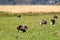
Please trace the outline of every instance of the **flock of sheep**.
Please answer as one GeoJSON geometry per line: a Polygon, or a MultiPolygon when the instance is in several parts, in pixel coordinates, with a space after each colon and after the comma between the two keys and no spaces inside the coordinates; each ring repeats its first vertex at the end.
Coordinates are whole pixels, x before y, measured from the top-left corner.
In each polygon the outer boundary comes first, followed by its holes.
{"type": "MultiPolygon", "coordinates": [[[[55,24],[55,19],[57,19],[59,17],[55,15],[50,21],[50,24],[53,25],[55,24]]],[[[43,19],[40,23],[40,25],[45,24],[47,24],[47,21],[43,19]]]]}
{"type": "MultiPolygon", "coordinates": [[[[19,31],[26,32],[27,30],[27,26],[25,25],[19,25],[17,28],[18,33],[19,31]]],[[[59,18],[58,17],[56,14],[50,21],[50,24],[53,25],[55,24],[55,19],[59,18]]],[[[47,21],[43,19],[42,21],[41,19],[40,25],[47,24],[47,21]]],[[[21,17],[21,15],[17,16],[20,17],[21,17]]]]}

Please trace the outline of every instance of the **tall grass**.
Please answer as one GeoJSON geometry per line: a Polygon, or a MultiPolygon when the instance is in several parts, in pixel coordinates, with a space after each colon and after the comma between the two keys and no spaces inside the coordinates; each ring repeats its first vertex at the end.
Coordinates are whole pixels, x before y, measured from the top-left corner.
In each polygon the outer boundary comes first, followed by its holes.
{"type": "Polygon", "coordinates": [[[40,12],[32,12],[20,13],[12,13],[8,12],[0,11],[0,16],[16,16],[20,15],[27,16],[36,16],[46,14],[60,14],[60,12],[50,12],[46,13],[42,12],[38,13],[40,12]]]}

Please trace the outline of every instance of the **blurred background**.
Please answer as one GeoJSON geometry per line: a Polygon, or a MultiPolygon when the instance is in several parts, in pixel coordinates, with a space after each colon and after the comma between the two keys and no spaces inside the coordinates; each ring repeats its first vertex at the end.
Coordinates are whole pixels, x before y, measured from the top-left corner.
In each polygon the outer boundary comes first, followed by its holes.
{"type": "Polygon", "coordinates": [[[60,4],[60,0],[0,0],[0,5],[56,5],[60,4]]]}

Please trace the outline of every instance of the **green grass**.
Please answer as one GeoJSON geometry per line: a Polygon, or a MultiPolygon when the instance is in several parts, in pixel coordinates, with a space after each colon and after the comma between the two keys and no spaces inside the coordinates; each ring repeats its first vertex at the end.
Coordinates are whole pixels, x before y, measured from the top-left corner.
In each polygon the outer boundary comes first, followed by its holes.
{"type": "Polygon", "coordinates": [[[56,18],[56,24],[55,25],[51,25],[49,24],[50,20],[55,14],[39,14],[41,15],[33,16],[23,16],[23,14],[21,18],[17,18],[16,16],[10,16],[12,17],[8,16],[10,17],[6,16],[0,16],[0,40],[60,40],[60,14],[57,14],[58,18],[57,20],[56,18]],[[29,26],[28,27],[28,29],[27,33],[19,32],[20,33],[17,32],[16,27],[20,25],[20,24],[25,25],[29,26]],[[42,19],[46,19],[48,22],[48,24],[46,25],[41,25],[39,24],[42,19]],[[19,36],[19,38],[15,38],[18,36],[19,36]]]}

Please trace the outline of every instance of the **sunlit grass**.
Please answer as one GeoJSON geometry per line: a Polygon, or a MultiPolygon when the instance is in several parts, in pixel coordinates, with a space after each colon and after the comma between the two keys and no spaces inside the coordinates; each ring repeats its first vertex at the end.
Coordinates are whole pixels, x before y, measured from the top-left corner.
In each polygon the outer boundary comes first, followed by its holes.
{"type": "Polygon", "coordinates": [[[21,18],[19,18],[15,16],[9,17],[11,16],[7,17],[9,16],[2,16],[4,17],[0,16],[0,40],[60,40],[60,14],[57,14],[58,18],[57,20],[56,18],[56,24],[55,25],[51,25],[49,24],[50,20],[55,14],[39,14],[41,15],[33,16],[23,16],[23,14],[21,18]],[[25,25],[29,26],[28,27],[28,29],[27,33],[20,32],[18,33],[16,29],[16,27],[20,25],[20,24],[25,25]],[[46,19],[48,23],[45,25],[41,25],[39,24],[42,19],[46,19]],[[18,37],[18,38],[15,37],[19,36],[18,37]]]}

